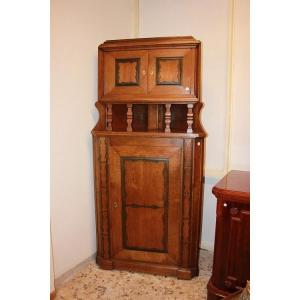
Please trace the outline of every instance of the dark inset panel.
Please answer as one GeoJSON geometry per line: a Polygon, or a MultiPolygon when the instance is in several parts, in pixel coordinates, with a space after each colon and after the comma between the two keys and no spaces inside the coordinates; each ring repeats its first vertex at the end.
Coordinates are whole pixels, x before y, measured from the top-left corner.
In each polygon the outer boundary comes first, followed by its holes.
{"type": "Polygon", "coordinates": [[[171,107],[171,123],[170,128],[171,126],[171,131],[186,132],[188,126],[187,125],[187,105],[183,104],[172,104],[171,107]]]}
{"type": "Polygon", "coordinates": [[[123,241],[123,248],[128,249],[146,251],[154,251],[167,252],[168,228],[168,196],[169,184],[168,180],[169,168],[169,164],[168,159],[160,158],[128,157],[121,157],[121,176],[122,198],[122,219],[123,241]]]}
{"type": "Polygon", "coordinates": [[[126,231],[126,249],[145,251],[166,252],[166,241],[167,237],[164,232],[164,208],[156,208],[156,209],[144,207],[134,207],[126,206],[126,226],[125,224],[126,231]]]}
{"type": "Polygon", "coordinates": [[[133,131],[147,131],[148,125],[148,107],[147,105],[139,104],[134,104],[133,107],[133,114],[132,127],[133,131]]]}
{"type": "Polygon", "coordinates": [[[130,58],[126,59],[116,59],[115,62],[115,85],[118,86],[132,86],[139,85],[139,81],[140,73],[139,75],[140,65],[140,58],[130,58]]]}
{"type": "Polygon", "coordinates": [[[156,60],[156,84],[159,85],[181,85],[182,83],[182,63],[183,57],[157,57],[156,60]]]}
{"type": "Polygon", "coordinates": [[[123,104],[113,104],[112,107],[112,130],[115,131],[126,131],[127,125],[127,120],[126,116],[127,112],[127,106],[123,104]]]}

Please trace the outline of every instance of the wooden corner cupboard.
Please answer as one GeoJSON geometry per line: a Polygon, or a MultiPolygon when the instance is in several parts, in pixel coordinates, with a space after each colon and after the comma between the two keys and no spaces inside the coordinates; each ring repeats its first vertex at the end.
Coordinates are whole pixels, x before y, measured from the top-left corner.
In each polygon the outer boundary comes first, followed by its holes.
{"type": "Polygon", "coordinates": [[[204,141],[206,134],[201,124],[200,113],[202,107],[200,77],[201,49],[200,42],[191,37],[166,37],[107,41],[98,47],[98,99],[96,106],[99,112],[99,120],[92,132],[93,138],[95,198],[97,229],[97,263],[104,269],[120,269],[164,275],[176,276],[183,279],[189,279],[198,274],[198,261],[202,216],[204,141]]]}
{"type": "Polygon", "coordinates": [[[214,257],[212,275],[208,283],[207,288],[207,300],[217,300],[222,299],[246,286],[247,280],[250,280],[250,173],[245,171],[238,171],[232,170],[212,189],[213,194],[217,197],[217,203],[216,230],[214,252],[214,257]]]}

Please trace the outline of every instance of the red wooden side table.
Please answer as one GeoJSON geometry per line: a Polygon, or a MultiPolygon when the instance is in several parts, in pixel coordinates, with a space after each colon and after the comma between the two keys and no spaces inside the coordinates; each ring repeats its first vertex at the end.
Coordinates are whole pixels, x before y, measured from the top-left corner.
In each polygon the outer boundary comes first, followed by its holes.
{"type": "Polygon", "coordinates": [[[212,275],[207,286],[208,293],[207,300],[213,300],[222,299],[232,293],[246,286],[246,281],[250,279],[250,172],[232,170],[214,186],[212,190],[213,194],[217,197],[216,224],[214,256],[212,275]]]}

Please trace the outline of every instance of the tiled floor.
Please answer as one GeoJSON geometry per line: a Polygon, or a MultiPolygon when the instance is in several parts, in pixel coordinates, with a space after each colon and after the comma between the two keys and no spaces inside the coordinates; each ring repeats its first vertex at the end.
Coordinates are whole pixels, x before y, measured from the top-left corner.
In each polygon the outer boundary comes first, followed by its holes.
{"type": "Polygon", "coordinates": [[[179,280],[175,278],[123,271],[114,270],[110,271],[101,270],[94,262],[90,263],[85,269],[78,273],[70,280],[57,290],[56,300],[66,300],[74,299],[83,300],[106,299],[195,299],[199,300],[206,299],[206,285],[209,279],[211,273],[212,259],[212,252],[201,250],[200,255],[200,272],[199,276],[190,280],[179,280]]]}

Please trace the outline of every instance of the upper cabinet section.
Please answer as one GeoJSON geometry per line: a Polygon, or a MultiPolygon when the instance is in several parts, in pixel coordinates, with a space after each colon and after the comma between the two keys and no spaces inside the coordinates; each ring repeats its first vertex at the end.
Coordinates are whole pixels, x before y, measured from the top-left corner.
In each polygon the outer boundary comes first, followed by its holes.
{"type": "Polygon", "coordinates": [[[119,103],[124,103],[128,102],[137,103],[194,103],[199,101],[200,89],[200,42],[191,37],[179,37],[175,38],[160,38],[138,39],[108,41],[99,46],[99,92],[99,101],[119,103]]]}

